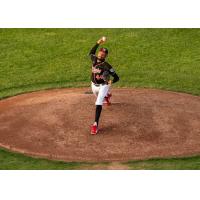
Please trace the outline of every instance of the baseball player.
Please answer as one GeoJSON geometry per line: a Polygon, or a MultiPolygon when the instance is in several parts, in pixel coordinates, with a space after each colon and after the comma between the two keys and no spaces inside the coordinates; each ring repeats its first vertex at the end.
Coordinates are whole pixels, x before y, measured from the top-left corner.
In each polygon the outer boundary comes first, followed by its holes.
{"type": "Polygon", "coordinates": [[[111,94],[109,91],[111,84],[116,82],[119,81],[119,78],[112,66],[107,62],[105,60],[108,54],[108,49],[103,47],[99,49],[99,50],[96,57],[96,52],[97,48],[106,41],[106,37],[102,37],[102,38],[98,40],[94,47],[91,50],[89,54],[91,58],[92,62],[92,63],[91,85],[93,93],[96,97],[96,99],[95,106],[96,104],[95,120],[91,127],[91,133],[92,135],[96,135],[98,131],[99,120],[101,113],[103,104],[110,105],[110,100],[111,94]],[[110,79],[110,74],[113,78],[113,80],[110,79]]]}

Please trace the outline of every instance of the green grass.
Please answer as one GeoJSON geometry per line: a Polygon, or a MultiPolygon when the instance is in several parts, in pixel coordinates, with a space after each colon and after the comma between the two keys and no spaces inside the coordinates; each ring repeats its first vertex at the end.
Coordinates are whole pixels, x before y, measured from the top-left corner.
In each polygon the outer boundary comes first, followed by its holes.
{"type": "Polygon", "coordinates": [[[88,55],[90,49],[94,43],[100,36],[105,35],[109,38],[106,45],[110,51],[109,61],[116,69],[121,79],[115,86],[158,88],[185,92],[200,95],[200,60],[199,56],[200,48],[200,42],[199,37],[200,33],[200,29],[0,29],[0,98],[18,93],[48,88],[89,85],[91,64],[88,55]]]}
{"type": "Polygon", "coordinates": [[[46,159],[34,158],[26,156],[23,155],[18,153],[14,153],[4,149],[0,149],[0,170],[14,170],[18,169],[23,170],[32,170],[30,169],[39,170],[46,170],[44,169],[53,170],[51,169],[58,170],[65,169],[69,170],[70,169],[89,168],[94,165],[96,164],[94,163],[87,163],[71,162],[55,161],[48,160],[46,159]]]}
{"type": "MultiPolygon", "coordinates": [[[[60,170],[67,169],[65,170],[80,169],[106,169],[113,164],[109,162],[103,163],[98,163],[92,162],[94,163],[80,162],[72,162],[54,161],[45,159],[28,157],[21,154],[8,151],[4,149],[0,149],[0,170],[34,170],[60,170]]],[[[125,163],[121,163],[121,166],[124,166],[125,169],[132,169],[136,170],[141,169],[150,170],[157,169],[161,170],[165,169],[172,170],[170,169],[178,170],[193,169],[200,170],[200,156],[192,156],[194,157],[182,158],[160,159],[152,159],[141,161],[130,161],[125,163]]]]}
{"type": "MultiPolygon", "coordinates": [[[[90,85],[90,68],[91,64],[88,55],[89,50],[98,38],[103,35],[107,36],[108,40],[105,46],[109,48],[109,54],[108,61],[114,66],[120,77],[120,82],[116,84],[116,87],[135,87],[156,88],[168,90],[184,92],[196,95],[200,95],[200,42],[199,37],[200,33],[200,29],[0,29],[0,99],[22,93],[32,91],[44,89],[66,87],[82,87],[90,85]]],[[[0,150],[0,169],[74,169],[87,164],[79,163],[71,163],[57,162],[32,158],[0,150]]],[[[198,169],[200,157],[193,157],[184,159],[173,159],[141,161],[128,163],[127,165],[135,169],[145,168],[156,169],[160,168],[165,169],[175,168],[186,169],[198,169]]]]}
{"type": "Polygon", "coordinates": [[[200,170],[200,156],[192,156],[194,157],[182,158],[178,158],[160,159],[152,159],[141,161],[130,161],[126,163],[125,164],[131,169],[137,170],[141,169],[150,170],[200,170]]]}

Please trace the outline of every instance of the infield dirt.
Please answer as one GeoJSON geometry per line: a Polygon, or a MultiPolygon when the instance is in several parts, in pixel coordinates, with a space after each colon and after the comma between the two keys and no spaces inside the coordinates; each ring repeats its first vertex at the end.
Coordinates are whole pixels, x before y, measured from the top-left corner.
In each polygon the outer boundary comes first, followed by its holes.
{"type": "Polygon", "coordinates": [[[160,157],[168,157],[194,155],[200,153],[200,97],[187,94],[151,89],[113,89],[112,106],[104,106],[100,122],[100,130],[98,135],[94,136],[90,135],[90,126],[94,119],[95,105],[94,106],[95,98],[91,93],[89,88],[82,88],[80,89],[58,89],[35,92],[20,95],[6,99],[0,101],[0,146],[19,152],[34,156],[67,161],[124,161],[160,157]]]}

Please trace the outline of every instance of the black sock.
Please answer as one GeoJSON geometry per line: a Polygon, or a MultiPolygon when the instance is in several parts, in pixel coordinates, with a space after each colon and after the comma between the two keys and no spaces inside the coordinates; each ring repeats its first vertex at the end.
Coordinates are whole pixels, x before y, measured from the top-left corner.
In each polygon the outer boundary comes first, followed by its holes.
{"type": "Polygon", "coordinates": [[[97,127],[98,125],[100,116],[102,109],[102,105],[96,105],[96,109],[95,118],[95,122],[97,123],[97,127]]]}

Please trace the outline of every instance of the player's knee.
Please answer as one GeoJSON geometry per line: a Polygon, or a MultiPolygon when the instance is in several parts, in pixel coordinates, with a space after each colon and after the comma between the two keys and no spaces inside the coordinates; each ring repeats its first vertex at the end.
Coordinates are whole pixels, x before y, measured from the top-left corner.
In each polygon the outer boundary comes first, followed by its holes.
{"type": "Polygon", "coordinates": [[[98,97],[95,103],[97,105],[103,105],[104,98],[105,97],[101,98],[98,97]]]}
{"type": "Polygon", "coordinates": [[[100,102],[96,101],[95,104],[97,107],[98,105],[101,106],[103,105],[103,102],[100,102]]]}

